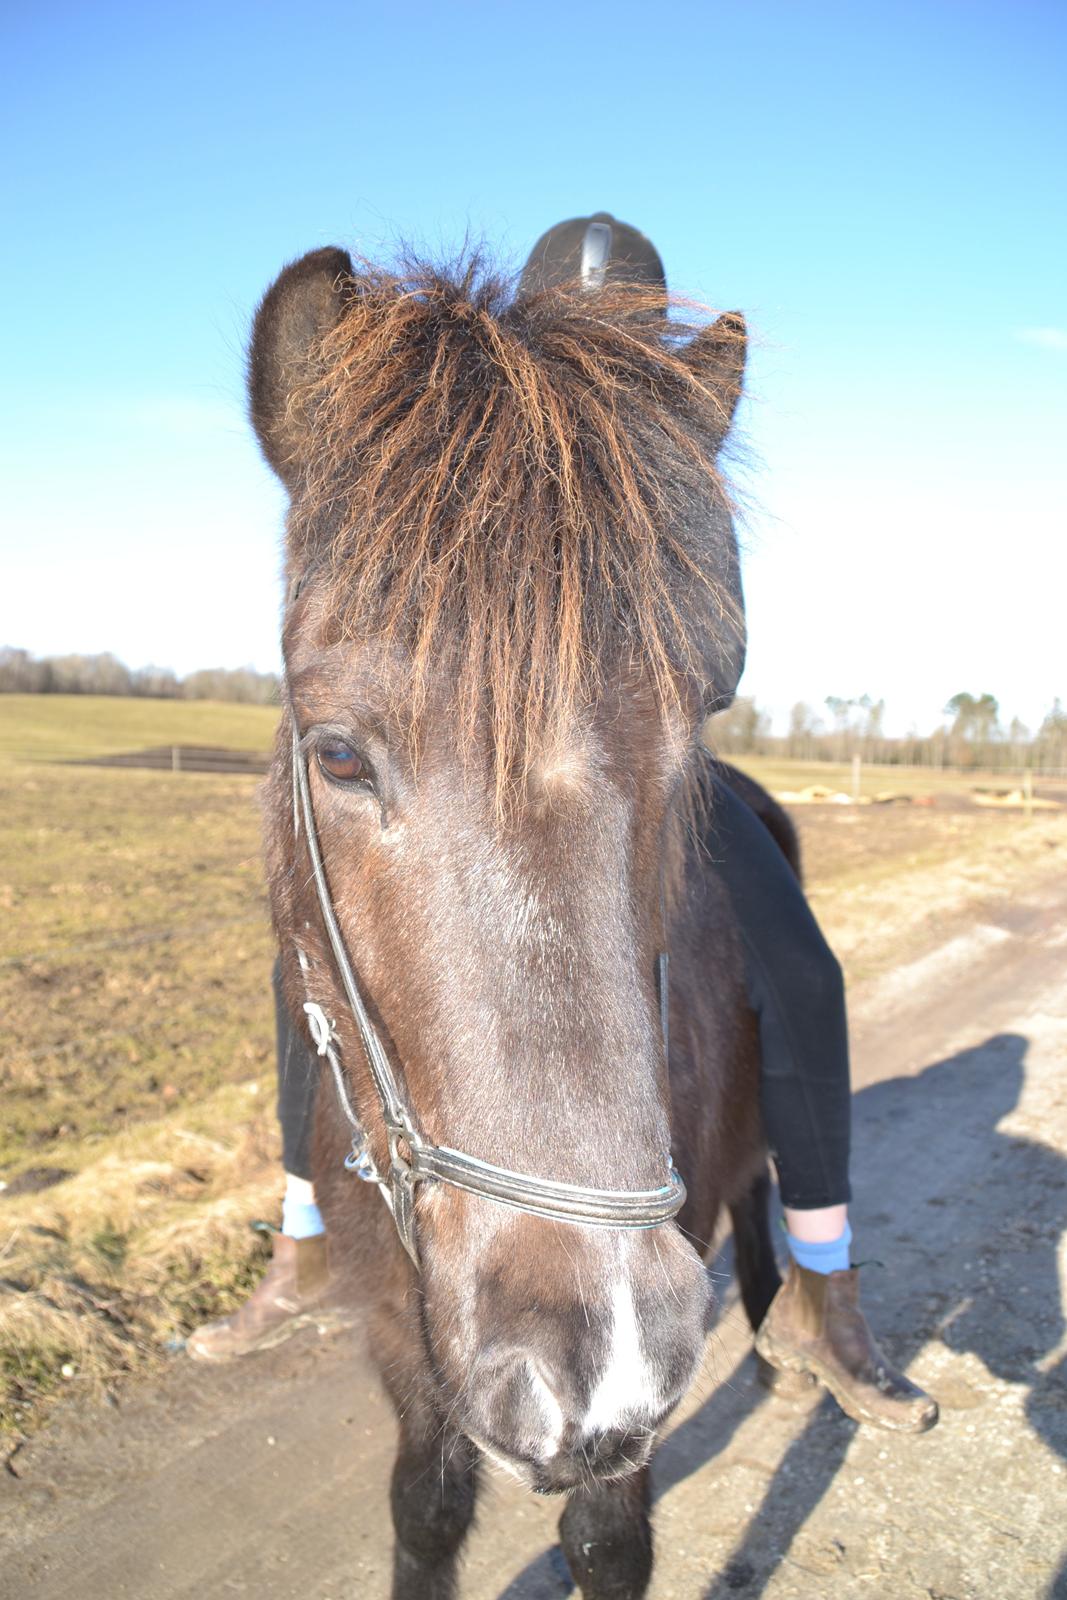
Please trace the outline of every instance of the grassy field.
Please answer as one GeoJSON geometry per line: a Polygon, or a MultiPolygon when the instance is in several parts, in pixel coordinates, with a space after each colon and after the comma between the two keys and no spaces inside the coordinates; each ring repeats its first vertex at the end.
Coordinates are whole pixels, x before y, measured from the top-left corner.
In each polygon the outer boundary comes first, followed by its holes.
{"type": "Polygon", "coordinates": [[[198,744],[248,751],[269,751],[279,716],[277,708],[194,701],[175,701],[68,695],[0,695],[0,759],[70,761],[174,744],[198,744]]]}
{"type": "Polygon", "coordinates": [[[269,972],[273,953],[260,857],[258,783],[249,778],[66,766],[72,754],[102,754],[174,741],[259,750],[269,747],[278,713],[258,707],[62,697],[2,696],[0,702],[0,1004],[5,1020],[0,1082],[5,1111],[0,1133],[0,1376],[0,1429],[19,1432],[36,1404],[54,1388],[95,1388],[126,1368],[142,1366],[202,1317],[235,1304],[247,1289],[263,1249],[247,1219],[272,1212],[277,1184],[269,972]]]}
{"type": "MultiPolygon", "coordinates": [[[[0,1002],[5,1020],[0,1077],[0,1431],[19,1436],[56,1390],[99,1392],[127,1370],[149,1367],[200,1320],[238,1304],[258,1271],[264,1245],[247,1227],[251,1217],[276,1215],[279,1180],[269,985],[272,946],[260,857],[258,783],[250,778],[67,765],[73,754],[98,755],[174,742],[268,749],[278,713],[255,707],[72,697],[0,697],[0,1002]]],[[[810,893],[852,983],[877,973],[950,914],[1024,875],[1046,870],[1050,851],[1064,848],[1064,818],[1034,819],[971,810],[961,803],[928,807],[797,807],[810,893]]],[[[848,771],[752,761],[750,771],[773,788],[799,789],[814,781],[847,786],[848,771]]],[[[897,782],[914,793],[909,773],[865,773],[877,791],[897,782]]],[[[970,781],[924,772],[922,782],[965,791],[970,781]]]]}

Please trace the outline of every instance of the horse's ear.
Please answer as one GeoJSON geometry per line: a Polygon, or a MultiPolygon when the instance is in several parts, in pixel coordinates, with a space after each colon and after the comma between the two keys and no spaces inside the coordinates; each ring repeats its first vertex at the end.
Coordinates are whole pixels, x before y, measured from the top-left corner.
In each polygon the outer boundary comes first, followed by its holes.
{"type": "Polygon", "coordinates": [[[685,349],[684,359],[699,381],[713,396],[720,414],[720,438],[725,438],[731,425],[742,392],[747,349],[747,332],[744,317],[740,312],[727,312],[698,333],[685,349]]]}
{"type": "Polygon", "coordinates": [[[251,418],[267,461],[290,490],[299,482],[306,455],[307,419],[293,397],[314,375],[317,350],[322,339],[337,322],[353,286],[353,267],[348,253],[332,247],[315,250],[286,267],[264,297],[256,313],[250,347],[248,384],[251,418]]]}

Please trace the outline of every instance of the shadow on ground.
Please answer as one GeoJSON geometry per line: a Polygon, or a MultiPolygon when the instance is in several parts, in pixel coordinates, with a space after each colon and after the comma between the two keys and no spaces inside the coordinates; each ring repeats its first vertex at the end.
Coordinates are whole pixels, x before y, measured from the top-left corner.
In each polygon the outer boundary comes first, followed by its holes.
{"type": "MultiPolygon", "coordinates": [[[[1046,1367],[1065,1330],[1056,1252],[1067,1221],[1067,1161],[1044,1144],[998,1131],[998,1124],[1015,1108],[1023,1085],[1027,1040],[1019,1034],[997,1034],[978,1046],[932,1064],[918,1075],[878,1082],[855,1096],[856,1151],[853,1164],[858,1242],[871,1239],[895,1261],[907,1262],[908,1272],[881,1273],[874,1264],[865,1271],[864,1299],[873,1324],[894,1358],[907,1367],[927,1341],[939,1340],[953,1352],[974,1352],[994,1376],[1028,1387],[1026,1416],[1037,1437],[1067,1459],[1067,1361],[1046,1367]],[[889,1214],[877,1206],[886,1194],[908,1198],[889,1214]]],[[[729,1555],[705,1591],[705,1600],[761,1597],[841,1468],[857,1429],[828,1399],[798,1418],[797,1430],[729,1555]]],[[[777,1406],[751,1380],[751,1362],[744,1363],[731,1383],[723,1383],[668,1437],[655,1458],[654,1493],[657,1501],[698,1471],[708,1479],[709,1506],[716,1490],[716,1467],[744,1423],[762,1406],[777,1406]]],[[[498,1600],[558,1600],[574,1592],[561,1551],[547,1548],[505,1587],[498,1600]]],[[[1067,1564],[1045,1593],[1067,1596],[1067,1564]]],[[[659,1559],[669,1563],[670,1550],[660,1547],[659,1559]]]]}

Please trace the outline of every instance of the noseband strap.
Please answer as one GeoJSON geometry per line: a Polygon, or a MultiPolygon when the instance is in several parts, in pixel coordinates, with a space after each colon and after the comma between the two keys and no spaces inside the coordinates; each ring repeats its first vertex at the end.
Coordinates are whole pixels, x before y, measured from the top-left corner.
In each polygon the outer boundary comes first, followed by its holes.
{"type": "MultiPolygon", "coordinates": [[[[640,1191],[612,1190],[554,1181],[497,1166],[448,1147],[431,1144],[422,1137],[400,1091],[387,1052],[361,995],[336,917],[323,864],[311,798],[307,765],[294,718],[292,725],[292,772],[295,833],[305,838],[321,916],[348,1007],[356,1024],[381,1108],[387,1136],[389,1165],[384,1174],[373,1160],[366,1132],[352,1106],[339,1053],[337,1032],[320,1005],[309,998],[304,1006],[313,1042],[330,1067],[340,1106],[351,1129],[352,1149],[344,1164],[361,1178],[377,1184],[392,1213],[401,1242],[417,1268],[419,1259],[415,1227],[414,1187],[419,1181],[434,1180],[535,1216],[578,1225],[627,1229],[655,1227],[671,1220],[680,1211],[687,1194],[678,1172],[668,1163],[667,1181],[657,1189],[640,1191]]],[[[307,986],[310,964],[304,951],[296,950],[307,986]]],[[[666,1013],[665,961],[661,963],[661,1006],[666,1013]]]]}

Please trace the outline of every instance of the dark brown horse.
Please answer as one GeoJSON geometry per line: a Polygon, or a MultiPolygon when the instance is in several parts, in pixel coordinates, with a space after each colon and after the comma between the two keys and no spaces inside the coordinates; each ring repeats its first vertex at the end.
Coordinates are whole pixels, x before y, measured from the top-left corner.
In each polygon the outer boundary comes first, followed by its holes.
{"type": "Polygon", "coordinates": [[[778,1284],[766,1224],[765,1150],[757,1105],[758,1060],[732,916],[699,844],[705,695],[729,620],[722,570],[733,548],[729,501],[717,460],[741,389],[746,335],[737,316],[698,329],[662,322],[661,299],[634,289],[550,291],[516,302],[472,269],[390,276],[323,249],[286,269],[259,308],[251,352],[251,406],[264,451],[290,491],[285,656],[289,703],[270,786],[268,841],[272,900],[291,1012],[322,1008],[379,1173],[410,1155],[402,1139],[388,1149],[381,1104],[316,888],[312,848],[374,1032],[424,1140],[537,1179],[626,1194],[662,1191],[670,1152],[689,1189],[680,1222],[641,1229],[551,1219],[433,1180],[414,1188],[415,1269],[377,1192],[343,1168],[349,1131],[332,1094],[319,1094],[315,1185],[401,1423],[392,1489],[398,1598],[451,1596],[456,1558],[473,1513],[479,1457],[491,1456],[540,1491],[566,1491],[562,1545],[585,1597],[642,1595],[651,1569],[647,1463],[656,1430],[688,1388],[702,1353],[710,1291],[702,1259],[723,1204],[733,1211],[744,1305],[758,1323],[778,1284]],[[658,954],[670,946],[670,1079],[657,990],[658,954]],[[299,811],[301,761],[308,809],[299,811]]]}

